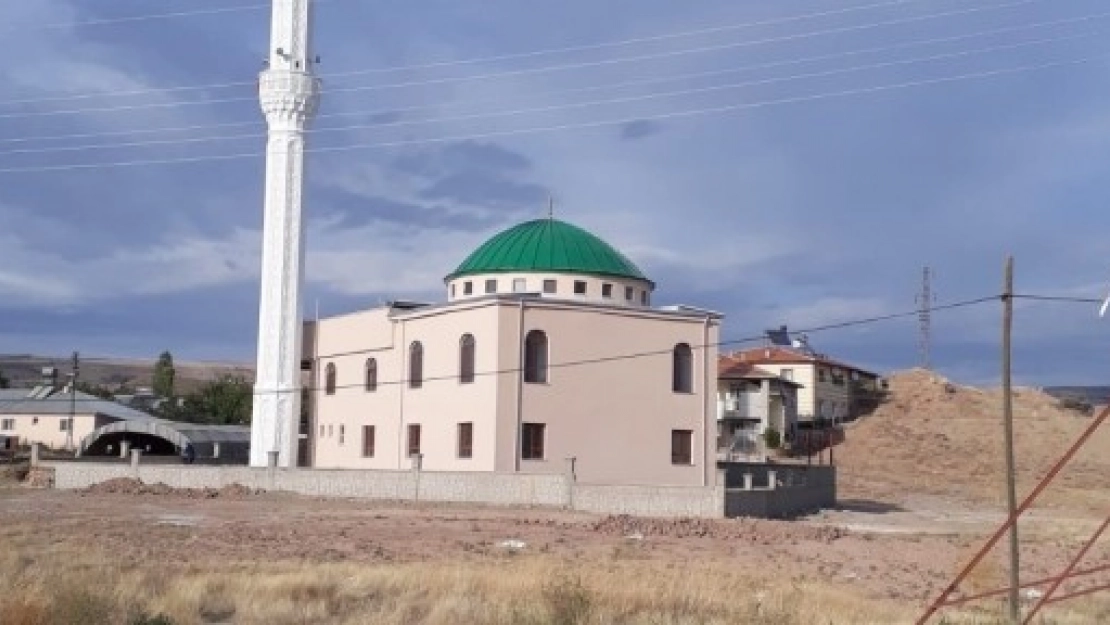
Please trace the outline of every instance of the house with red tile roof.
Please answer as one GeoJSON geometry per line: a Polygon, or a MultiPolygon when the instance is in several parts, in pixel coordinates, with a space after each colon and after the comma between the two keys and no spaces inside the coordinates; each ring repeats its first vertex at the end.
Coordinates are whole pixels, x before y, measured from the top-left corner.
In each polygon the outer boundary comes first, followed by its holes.
{"type": "Polygon", "coordinates": [[[729,461],[766,461],[768,431],[774,431],[773,437],[780,441],[795,430],[798,412],[797,393],[801,385],[753,364],[725,356],[718,358],[718,409],[717,413],[718,459],[729,461]]]}

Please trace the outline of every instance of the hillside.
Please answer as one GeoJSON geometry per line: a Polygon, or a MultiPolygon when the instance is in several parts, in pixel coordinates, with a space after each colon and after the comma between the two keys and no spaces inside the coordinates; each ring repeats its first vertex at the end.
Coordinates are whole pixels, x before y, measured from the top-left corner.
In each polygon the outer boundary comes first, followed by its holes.
{"type": "MultiPolygon", "coordinates": [[[[80,365],[80,379],[87,383],[114,389],[124,386],[132,388],[151,386],[154,359],[98,359],[83,360],[80,365]]],[[[39,383],[42,367],[55,366],[63,377],[70,369],[69,359],[28,355],[0,355],[0,370],[9,380],[13,387],[28,387],[39,383]]],[[[205,362],[175,362],[175,386],[178,393],[188,393],[204,383],[227,373],[253,380],[253,368],[242,364],[205,362]]]]}
{"type": "MultiPolygon", "coordinates": [[[[890,379],[890,397],[875,413],[848,427],[845,443],[837,448],[836,462],[840,467],[840,497],[898,503],[919,495],[940,495],[971,503],[1000,503],[1004,497],[1004,467],[1001,392],[956,385],[928,371],[913,370],[893,375],[890,379]]],[[[1060,400],[1036,389],[1014,389],[1015,452],[1019,501],[1092,420],[1088,414],[1066,408],[1060,400]]],[[[1105,477],[1110,471],[1110,423],[1100,430],[1053,484],[1047,503],[1084,508],[1106,502],[1105,477]]]]}

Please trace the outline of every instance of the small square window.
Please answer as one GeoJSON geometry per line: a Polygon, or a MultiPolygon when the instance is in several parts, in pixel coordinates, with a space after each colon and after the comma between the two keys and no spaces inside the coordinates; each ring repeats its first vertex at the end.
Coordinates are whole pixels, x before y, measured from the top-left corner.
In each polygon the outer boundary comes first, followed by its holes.
{"type": "Polygon", "coordinates": [[[512,285],[513,292],[524,292],[526,289],[526,278],[514,278],[512,285]]]}
{"type": "Polygon", "coordinates": [[[553,294],[557,292],[557,281],[553,279],[545,279],[543,282],[543,292],[546,293],[553,294]]]}
{"type": "Polygon", "coordinates": [[[605,282],[602,286],[602,296],[605,298],[612,298],[613,289],[613,285],[605,282]]]}
{"type": "Polygon", "coordinates": [[[544,452],[545,424],[533,423],[523,423],[521,442],[522,446],[521,453],[521,458],[525,460],[542,460],[544,457],[544,452]]]}
{"type": "Polygon", "coordinates": [[[672,464],[679,465],[688,465],[692,464],[692,430],[672,430],[672,464]]]}
{"type": "Polygon", "coordinates": [[[625,286],[625,299],[630,302],[634,300],[634,289],[630,286],[625,286]]]}
{"type": "Polygon", "coordinates": [[[473,284],[469,281],[465,281],[463,291],[464,295],[471,295],[473,292],[473,284]]]}
{"type": "Polygon", "coordinates": [[[584,281],[574,281],[574,293],[577,295],[585,295],[587,292],[587,283],[584,281]]]}
{"type": "Polygon", "coordinates": [[[497,279],[487,279],[485,282],[485,293],[492,294],[497,292],[497,279]]]}

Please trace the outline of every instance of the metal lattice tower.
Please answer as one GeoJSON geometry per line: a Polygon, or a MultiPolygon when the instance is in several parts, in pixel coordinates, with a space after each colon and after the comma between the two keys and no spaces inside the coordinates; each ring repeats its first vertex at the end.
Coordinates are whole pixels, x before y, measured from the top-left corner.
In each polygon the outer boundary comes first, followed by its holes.
{"type": "Polygon", "coordinates": [[[921,291],[916,297],[916,302],[918,307],[919,329],[919,342],[920,364],[925,370],[931,370],[932,366],[931,359],[931,343],[932,339],[931,322],[931,313],[932,307],[935,303],[935,295],[932,290],[932,282],[933,276],[931,268],[927,266],[923,268],[921,291]]]}

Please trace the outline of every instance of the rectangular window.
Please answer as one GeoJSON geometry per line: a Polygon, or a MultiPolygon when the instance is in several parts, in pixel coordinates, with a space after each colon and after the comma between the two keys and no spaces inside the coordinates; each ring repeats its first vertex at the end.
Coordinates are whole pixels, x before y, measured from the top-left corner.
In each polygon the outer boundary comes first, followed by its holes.
{"type": "Polygon", "coordinates": [[[362,456],[368,458],[374,457],[375,453],[375,426],[369,425],[365,425],[363,429],[362,456]]]}
{"type": "Polygon", "coordinates": [[[418,424],[410,424],[408,427],[408,456],[410,457],[420,453],[420,448],[421,426],[418,424]]]}
{"type": "Polygon", "coordinates": [[[584,281],[574,281],[574,294],[579,295],[585,295],[587,292],[587,283],[584,281]]]}
{"type": "Polygon", "coordinates": [[[513,292],[517,292],[518,293],[526,291],[526,278],[513,278],[512,288],[513,292]]]}
{"type": "Polygon", "coordinates": [[[492,294],[497,292],[497,279],[487,279],[485,282],[485,294],[492,294]]]}
{"type": "Polygon", "coordinates": [[[672,464],[679,465],[692,465],[692,430],[672,430],[671,445],[671,457],[672,464]]]}
{"type": "Polygon", "coordinates": [[[786,368],[781,370],[780,375],[783,379],[793,381],[794,379],[794,370],[790,368],[786,368]]]}
{"type": "Polygon", "coordinates": [[[451,284],[450,291],[450,297],[453,298],[456,296],[456,286],[455,284],[451,284]]]}
{"type": "Polygon", "coordinates": [[[67,431],[68,429],[69,419],[67,416],[66,418],[62,418],[60,421],[60,431],[67,431]]]}
{"type": "Polygon", "coordinates": [[[473,284],[469,281],[465,281],[463,291],[464,295],[471,295],[473,292],[473,284]]]}
{"type": "Polygon", "coordinates": [[[320,433],[319,435],[322,439],[325,435],[325,427],[322,423],[320,426],[320,433]]]}
{"type": "Polygon", "coordinates": [[[625,286],[625,299],[630,302],[634,300],[634,289],[630,286],[625,286]]]}
{"type": "Polygon", "coordinates": [[[458,449],[457,453],[459,458],[472,458],[473,432],[473,423],[458,423],[458,449]]]}
{"type": "Polygon", "coordinates": [[[605,298],[612,298],[613,285],[605,282],[602,286],[602,296],[605,298]]]}
{"type": "Polygon", "coordinates": [[[345,426],[340,424],[339,429],[339,445],[343,445],[345,440],[345,426]]]}
{"type": "Polygon", "coordinates": [[[821,382],[825,382],[826,380],[826,370],[823,368],[818,368],[818,381],[821,382]]]}
{"type": "Polygon", "coordinates": [[[15,430],[15,423],[14,419],[4,419],[0,421],[0,430],[11,431],[15,430]]]}
{"type": "Polygon", "coordinates": [[[645,306],[649,305],[649,295],[647,290],[643,290],[645,291],[641,291],[641,304],[645,306]]]}
{"type": "Polygon", "coordinates": [[[533,423],[524,423],[522,429],[522,441],[521,457],[525,460],[542,460],[544,457],[545,429],[545,424],[533,423]]]}
{"type": "Polygon", "coordinates": [[[557,281],[553,279],[545,279],[543,282],[543,292],[546,293],[553,294],[557,292],[557,281]]]}

